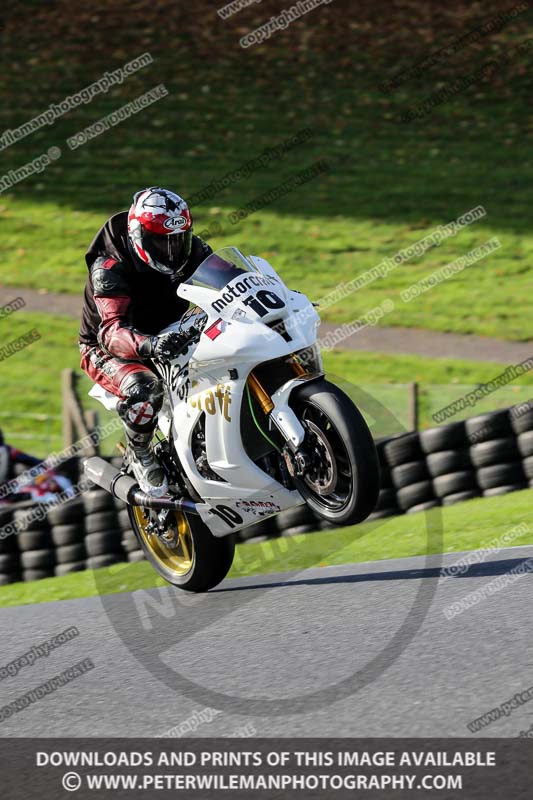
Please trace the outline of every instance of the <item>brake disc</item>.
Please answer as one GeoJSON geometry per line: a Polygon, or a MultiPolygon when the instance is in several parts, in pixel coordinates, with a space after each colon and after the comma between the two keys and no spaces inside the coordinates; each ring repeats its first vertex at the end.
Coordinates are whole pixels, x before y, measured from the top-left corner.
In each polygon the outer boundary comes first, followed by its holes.
{"type": "Polygon", "coordinates": [[[306,420],[305,425],[315,441],[312,442],[312,450],[314,454],[313,465],[309,471],[304,477],[305,483],[317,494],[322,496],[331,494],[335,489],[337,482],[337,469],[335,455],[332,447],[329,441],[321,429],[314,423],[310,420],[306,420]],[[323,463],[322,468],[317,468],[316,463],[317,456],[323,463]]]}

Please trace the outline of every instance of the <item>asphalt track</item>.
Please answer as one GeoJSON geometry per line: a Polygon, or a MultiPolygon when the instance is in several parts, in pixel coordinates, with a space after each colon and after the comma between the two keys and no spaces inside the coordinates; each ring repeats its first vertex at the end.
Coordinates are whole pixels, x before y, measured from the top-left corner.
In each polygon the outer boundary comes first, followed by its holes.
{"type": "MultiPolygon", "coordinates": [[[[81,634],[15,675],[0,680],[0,708],[82,659],[92,658],[94,669],[0,723],[0,736],[159,736],[193,718],[197,736],[232,736],[247,726],[259,736],[471,736],[466,723],[533,685],[533,649],[532,574],[526,574],[452,619],[447,619],[443,610],[533,555],[533,546],[501,550],[460,577],[439,579],[439,564],[456,564],[459,554],[348,565],[312,569],[289,576],[278,574],[224,582],[216,591],[198,598],[182,594],[172,607],[161,598],[174,597],[174,591],[114,595],[0,610],[1,667],[33,646],[75,624],[81,634]],[[202,722],[197,713],[212,705],[210,691],[233,695],[211,722],[202,722]],[[367,685],[353,692],[335,689],[355,671],[366,672],[367,685]],[[393,657],[369,676],[368,664],[388,647],[393,657]],[[117,635],[117,618],[121,632],[131,631],[129,647],[117,635]],[[296,707],[293,699],[305,695],[313,698],[296,707]],[[414,631],[400,632],[406,617],[414,631]],[[175,689],[169,685],[168,675],[176,675],[175,689]],[[175,632],[185,630],[181,642],[175,632]]],[[[526,702],[475,736],[515,737],[533,723],[533,702],[526,702]]]]}

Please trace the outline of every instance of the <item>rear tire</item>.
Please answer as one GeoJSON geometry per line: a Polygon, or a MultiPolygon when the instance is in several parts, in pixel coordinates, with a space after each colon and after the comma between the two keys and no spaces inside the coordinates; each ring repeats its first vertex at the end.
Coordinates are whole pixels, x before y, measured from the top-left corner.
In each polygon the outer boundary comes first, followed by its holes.
{"type": "MultiPolygon", "coordinates": [[[[320,493],[313,488],[312,483],[318,484],[318,480],[314,482],[310,471],[302,478],[293,478],[295,485],[311,510],[321,519],[337,525],[349,525],[364,521],[373,510],[377,502],[380,485],[379,464],[375,445],[365,420],[350,398],[337,386],[322,378],[304,384],[292,393],[290,403],[302,424],[311,423],[320,432],[318,442],[326,460],[334,455],[335,478],[329,481],[333,485],[330,493],[320,493]]],[[[327,464],[324,468],[327,474],[329,468],[327,464]]]]}
{"type": "Polygon", "coordinates": [[[147,532],[146,527],[150,520],[150,510],[142,507],[129,506],[128,511],[132,527],[148,560],[160,576],[176,587],[191,592],[205,592],[217,586],[227,575],[233,562],[235,546],[234,536],[230,535],[220,538],[214,537],[199,516],[175,512],[175,525],[168,529],[169,541],[168,547],[157,534],[147,532]]]}

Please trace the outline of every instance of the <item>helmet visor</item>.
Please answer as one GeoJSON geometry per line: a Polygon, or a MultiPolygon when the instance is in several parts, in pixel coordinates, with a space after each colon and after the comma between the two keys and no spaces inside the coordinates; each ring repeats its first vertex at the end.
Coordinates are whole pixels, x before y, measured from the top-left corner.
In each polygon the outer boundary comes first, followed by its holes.
{"type": "Polygon", "coordinates": [[[154,261],[163,268],[164,272],[178,272],[183,266],[187,260],[191,252],[192,242],[192,230],[185,231],[187,232],[165,235],[161,235],[149,233],[145,234],[143,242],[144,248],[154,261]]]}

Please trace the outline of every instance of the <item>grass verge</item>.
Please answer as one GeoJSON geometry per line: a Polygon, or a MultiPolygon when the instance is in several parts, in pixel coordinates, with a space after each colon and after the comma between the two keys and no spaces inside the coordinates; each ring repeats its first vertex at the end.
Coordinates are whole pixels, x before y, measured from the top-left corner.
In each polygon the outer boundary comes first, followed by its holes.
{"type": "MultiPolygon", "coordinates": [[[[513,546],[533,544],[533,514],[530,489],[499,497],[478,499],[421,514],[402,516],[364,523],[358,526],[239,546],[230,577],[241,577],[322,566],[398,558],[442,552],[455,552],[497,546],[499,537],[522,522],[530,529],[512,539],[513,546]],[[442,524],[442,539],[439,533],[442,524]]],[[[147,562],[131,564],[119,564],[97,571],[88,571],[31,583],[18,583],[0,588],[0,607],[23,605],[145,589],[166,585],[147,562]]]]}
{"type": "Polygon", "coordinates": [[[423,14],[413,14],[412,4],[366,3],[354,13],[353,4],[335,0],[254,48],[239,48],[239,36],[266,21],[263,7],[255,3],[228,21],[218,20],[211,1],[199,0],[188,10],[164,0],[139,0],[132,15],[114,3],[97,15],[87,3],[70,8],[28,0],[28,13],[20,15],[16,3],[6,3],[0,63],[6,77],[1,92],[0,131],[13,129],[143,52],[151,53],[152,63],[87,103],[80,104],[0,152],[0,176],[8,175],[53,147],[62,152],[46,169],[3,189],[0,200],[2,283],[80,293],[86,276],[83,254],[96,231],[109,215],[129,205],[133,192],[146,185],[169,185],[191,200],[197,231],[207,230],[214,246],[232,243],[270,258],[288,281],[316,299],[480,204],[488,216],[327,309],[325,319],[351,321],[388,298],[397,304],[383,323],[522,339],[530,334],[530,313],[524,299],[531,292],[531,144],[528,135],[530,48],[520,49],[530,34],[530,16],[520,12],[498,32],[463,44],[463,38],[498,10],[501,3],[445,5],[432,0],[423,14]],[[503,246],[410,303],[401,303],[400,291],[494,236],[503,246]],[[169,93],[163,99],[71,151],[67,140],[162,82],[169,93]],[[403,81],[397,90],[383,92],[380,84],[430,55],[438,54],[432,67],[403,81]],[[286,182],[321,159],[330,169],[289,190],[278,191],[286,182]],[[305,129],[313,135],[260,165],[257,157],[305,129]],[[492,65],[487,74],[436,103],[434,95],[492,65]],[[405,112],[429,100],[430,111],[406,123],[405,112]],[[243,221],[232,225],[229,214],[248,205],[254,210],[243,221]],[[444,57],[442,49],[461,36],[458,51],[444,57]]]}
{"type": "MultiPolygon", "coordinates": [[[[41,338],[1,363],[0,408],[0,424],[12,445],[31,450],[42,457],[52,450],[61,449],[61,410],[60,373],[63,368],[79,369],[79,356],[77,344],[78,321],[59,316],[19,311],[0,324],[0,347],[33,329],[37,330],[41,338]],[[50,421],[15,416],[19,414],[53,415],[50,421]]],[[[405,355],[394,356],[376,353],[336,350],[323,354],[326,373],[334,379],[340,375],[346,383],[365,388],[395,414],[400,423],[407,424],[408,395],[405,384],[416,380],[420,386],[420,426],[425,427],[432,425],[431,414],[479,383],[489,381],[503,371],[507,365],[454,359],[439,359],[405,355]]],[[[467,410],[463,416],[499,407],[508,406],[528,398],[533,373],[525,373],[516,384],[499,389],[473,409],[467,410]]],[[[79,393],[88,407],[98,409],[103,421],[107,412],[96,402],[86,397],[92,383],[80,372],[79,393]]],[[[373,431],[377,437],[385,431],[373,431]]]]}

